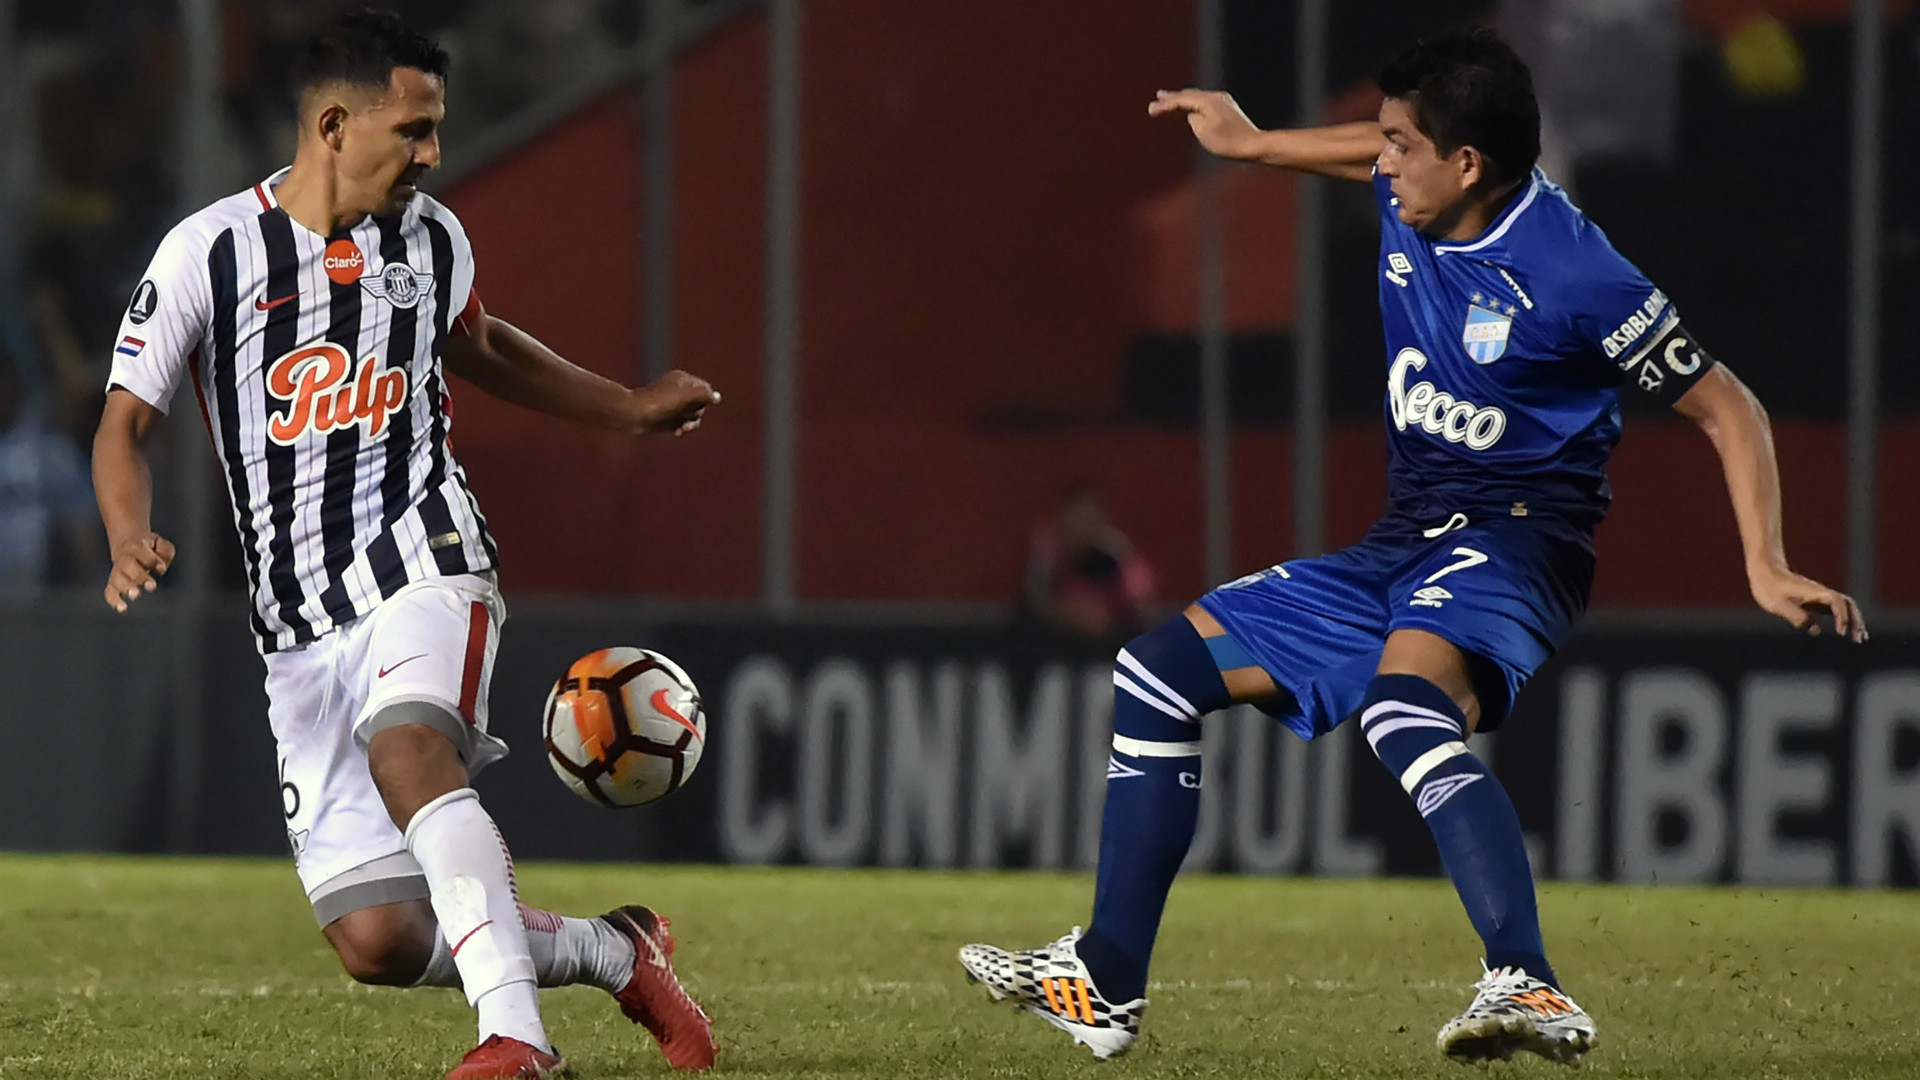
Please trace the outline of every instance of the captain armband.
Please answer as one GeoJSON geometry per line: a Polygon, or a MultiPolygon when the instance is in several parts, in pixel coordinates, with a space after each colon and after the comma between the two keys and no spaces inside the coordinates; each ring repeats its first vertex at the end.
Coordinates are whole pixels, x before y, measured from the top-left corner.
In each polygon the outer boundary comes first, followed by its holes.
{"type": "Polygon", "coordinates": [[[1707,374],[1716,361],[1677,320],[1666,330],[1619,363],[1626,382],[1655,395],[1671,406],[1707,374]]]}

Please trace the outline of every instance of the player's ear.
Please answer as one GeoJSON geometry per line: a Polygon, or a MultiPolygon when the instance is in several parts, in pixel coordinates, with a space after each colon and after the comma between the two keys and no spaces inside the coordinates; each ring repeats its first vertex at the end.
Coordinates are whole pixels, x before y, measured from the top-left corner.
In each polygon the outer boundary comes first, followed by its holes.
{"type": "Polygon", "coordinates": [[[336,101],[331,101],[321,107],[315,119],[314,126],[321,140],[337,153],[341,148],[348,117],[348,113],[344,105],[336,101]]]}
{"type": "Polygon", "coordinates": [[[1477,148],[1467,144],[1456,151],[1456,166],[1462,191],[1472,191],[1478,187],[1486,175],[1485,158],[1477,148]]]}

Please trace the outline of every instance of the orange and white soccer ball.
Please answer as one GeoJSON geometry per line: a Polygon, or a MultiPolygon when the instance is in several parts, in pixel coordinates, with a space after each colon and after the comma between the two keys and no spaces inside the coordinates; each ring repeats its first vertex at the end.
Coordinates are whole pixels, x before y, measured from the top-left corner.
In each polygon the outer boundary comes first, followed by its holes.
{"type": "Polygon", "coordinates": [[[661,654],[640,649],[621,647],[595,651],[575,662],[553,688],[544,710],[543,733],[548,759],[561,779],[580,797],[605,806],[637,806],[658,800],[680,787],[695,770],[705,747],[706,720],[698,690],[683,669],[661,654]]]}

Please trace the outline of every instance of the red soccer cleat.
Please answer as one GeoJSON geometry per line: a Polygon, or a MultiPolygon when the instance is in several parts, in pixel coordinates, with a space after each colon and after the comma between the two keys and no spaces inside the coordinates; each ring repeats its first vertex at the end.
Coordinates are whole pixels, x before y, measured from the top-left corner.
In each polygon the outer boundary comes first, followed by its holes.
{"type": "Polygon", "coordinates": [[[657,1041],[666,1059],[675,1069],[700,1071],[712,1068],[717,1051],[710,1019],[682,988],[669,963],[676,944],[669,930],[669,920],[642,906],[632,905],[607,913],[600,918],[634,942],[636,956],[634,972],[627,984],[614,996],[627,1018],[646,1027],[657,1041]]]}
{"type": "Polygon", "coordinates": [[[488,1037],[465,1056],[457,1066],[447,1074],[446,1080],[538,1080],[573,1075],[564,1058],[555,1053],[546,1053],[522,1041],[497,1034],[488,1037]]]}

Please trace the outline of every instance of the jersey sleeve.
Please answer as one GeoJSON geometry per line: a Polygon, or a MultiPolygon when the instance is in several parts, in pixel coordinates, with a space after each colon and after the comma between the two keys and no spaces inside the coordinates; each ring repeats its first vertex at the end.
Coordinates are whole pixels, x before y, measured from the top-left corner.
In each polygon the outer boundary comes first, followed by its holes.
{"type": "Polygon", "coordinates": [[[470,240],[457,216],[443,204],[436,202],[431,203],[433,217],[447,229],[452,250],[452,277],[449,294],[448,329],[449,335],[464,335],[470,331],[471,320],[479,309],[479,300],[476,288],[476,270],[473,251],[470,240]]]}
{"type": "Polygon", "coordinates": [[[1569,318],[1572,352],[1599,356],[1613,368],[1619,381],[1630,383],[1671,403],[1680,397],[1706,374],[1714,361],[1682,328],[1675,305],[1633,264],[1613,249],[1599,230],[1588,226],[1571,264],[1575,277],[1561,283],[1569,318]]]}
{"type": "Polygon", "coordinates": [[[196,228],[184,222],[163,239],[131,299],[117,330],[108,387],[124,389],[165,414],[209,322],[212,302],[205,247],[196,228]]]}

